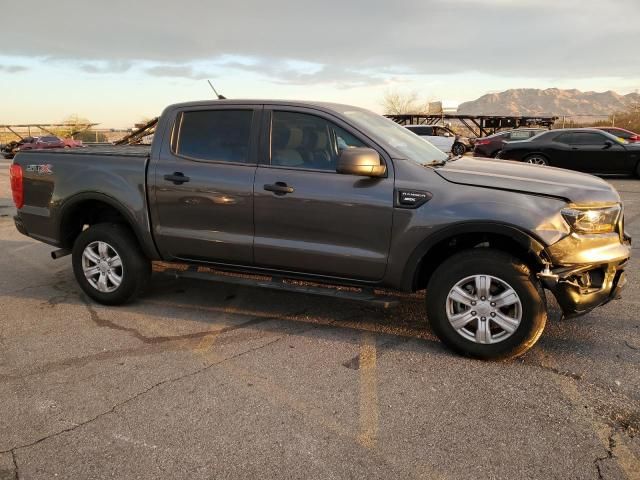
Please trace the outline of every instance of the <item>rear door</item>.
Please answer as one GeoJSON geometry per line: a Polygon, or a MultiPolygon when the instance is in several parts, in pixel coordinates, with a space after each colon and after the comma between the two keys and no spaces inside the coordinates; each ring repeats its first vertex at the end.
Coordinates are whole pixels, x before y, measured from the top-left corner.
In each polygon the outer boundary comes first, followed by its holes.
{"type": "Polygon", "coordinates": [[[359,133],[329,114],[306,108],[273,107],[273,110],[265,110],[265,137],[255,181],[255,232],[254,253],[256,266],[337,277],[377,281],[383,277],[386,267],[391,235],[393,207],[393,170],[387,158],[388,178],[373,178],[335,173],[339,150],[351,147],[367,146],[377,149],[383,158],[385,154],[359,133]]]}
{"type": "Polygon", "coordinates": [[[151,202],[154,237],[160,251],[165,258],[171,258],[247,265],[253,263],[253,183],[257,162],[257,149],[262,105],[234,105],[224,104],[219,106],[210,106],[187,109],[174,114],[171,141],[165,141],[155,165],[153,193],[155,200],[151,202]]]}

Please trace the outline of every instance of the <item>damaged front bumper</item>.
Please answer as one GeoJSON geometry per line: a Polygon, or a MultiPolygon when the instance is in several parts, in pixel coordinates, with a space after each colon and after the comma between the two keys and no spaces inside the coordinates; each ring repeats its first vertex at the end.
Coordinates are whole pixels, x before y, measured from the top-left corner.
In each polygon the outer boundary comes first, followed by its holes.
{"type": "Polygon", "coordinates": [[[572,234],[544,250],[551,262],[538,276],[544,287],[550,290],[556,298],[566,318],[584,314],[601,305],[618,298],[627,282],[624,269],[631,253],[631,239],[627,235],[615,233],[609,234],[583,235],[572,234]]]}

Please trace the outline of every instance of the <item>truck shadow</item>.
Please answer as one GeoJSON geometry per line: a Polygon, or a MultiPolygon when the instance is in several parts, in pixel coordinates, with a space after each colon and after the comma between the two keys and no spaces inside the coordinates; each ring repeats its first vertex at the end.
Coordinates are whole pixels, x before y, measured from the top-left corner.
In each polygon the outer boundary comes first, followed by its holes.
{"type": "MultiPolygon", "coordinates": [[[[386,309],[352,301],[212,282],[173,278],[165,274],[154,274],[147,289],[136,301],[124,306],[108,307],[95,303],[83,294],[68,269],[53,274],[49,284],[45,283],[5,294],[39,301],[40,309],[55,308],[59,305],[85,307],[91,320],[97,327],[113,329],[132,336],[141,342],[141,347],[129,349],[131,355],[147,354],[162,350],[214,349],[218,345],[239,342],[269,334],[280,334],[309,337],[318,341],[329,340],[359,345],[363,331],[373,335],[380,354],[397,349],[403,349],[427,355],[443,355],[455,359],[460,358],[444,347],[429,329],[424,304],[424,292],[404,296],[398,306],[386,309]]],[[[534,349],[543,349],[548,354],[561,353],[571,355],[593,350],[595,356],[624,361],[614,351],[594,342],[588,335],[575,335],[581,330],[572,328],[580,319],[561,320],[572,332],[568,338],[567,328],[552,328],[561,315],[551,298],[549,325],[542,340],[534,349]]],[[[352,359],[343,366],[357,369],[358,359],[352,359]]],[[[117,355],[117,351],[100,355],[117,355]]]]}

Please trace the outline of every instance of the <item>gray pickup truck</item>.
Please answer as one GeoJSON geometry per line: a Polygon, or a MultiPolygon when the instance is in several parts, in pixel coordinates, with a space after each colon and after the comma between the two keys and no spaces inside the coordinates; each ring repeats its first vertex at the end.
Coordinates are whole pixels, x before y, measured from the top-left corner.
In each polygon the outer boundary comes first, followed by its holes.
{"type": "Polygon", "coordinates": [[[520,355],[534,344],[546,326],[547,310],[543,288],[552,291],[566,316],[582,314],[617,297],[625,282],[624,267],[630,256],[630,238],[624,233],[623,208],[618,193],[606,182],[593,176],[548,167],[485,159],[449,158],[426,141],[388,119],[359,108],[328,103],[226,100],[178,104],[168,107],[160,117],[151,149],[144,147],[116,147],[18,153],[11,167],[12,190],[17,209],[15,224],[21,233],[57,247],[54,258],[71,253],[74,274],[85,293],[98,302],[114,305],[129,301],[148,281],[154,259],[190,264],[194,276],[206,265],[222,278],[294,290],[316,285],[307,291],[370,295],[374,288],[411,292],[426,289],[426,314],[433,330],[445,344],[461,353],[481,358],[505,358],[520,355]]]}

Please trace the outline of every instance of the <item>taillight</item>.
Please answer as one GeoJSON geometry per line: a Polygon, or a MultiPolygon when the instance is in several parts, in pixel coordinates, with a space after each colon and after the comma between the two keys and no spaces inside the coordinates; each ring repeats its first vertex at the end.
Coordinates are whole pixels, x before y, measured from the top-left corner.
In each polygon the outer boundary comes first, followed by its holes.
{"type": "Polygon", "coordinates": [[[479,139],[475,141],[475,145],[486,145],[490,143],[492,141],[488,139],[479,139]]]}
{"type": "Polygon", "coordinates": [[[10,168],[10,182],[14,204],[19,209],[23,207],[24,203],[23,171],[20,165],[16,164],[12,164],[10,168]]]}

